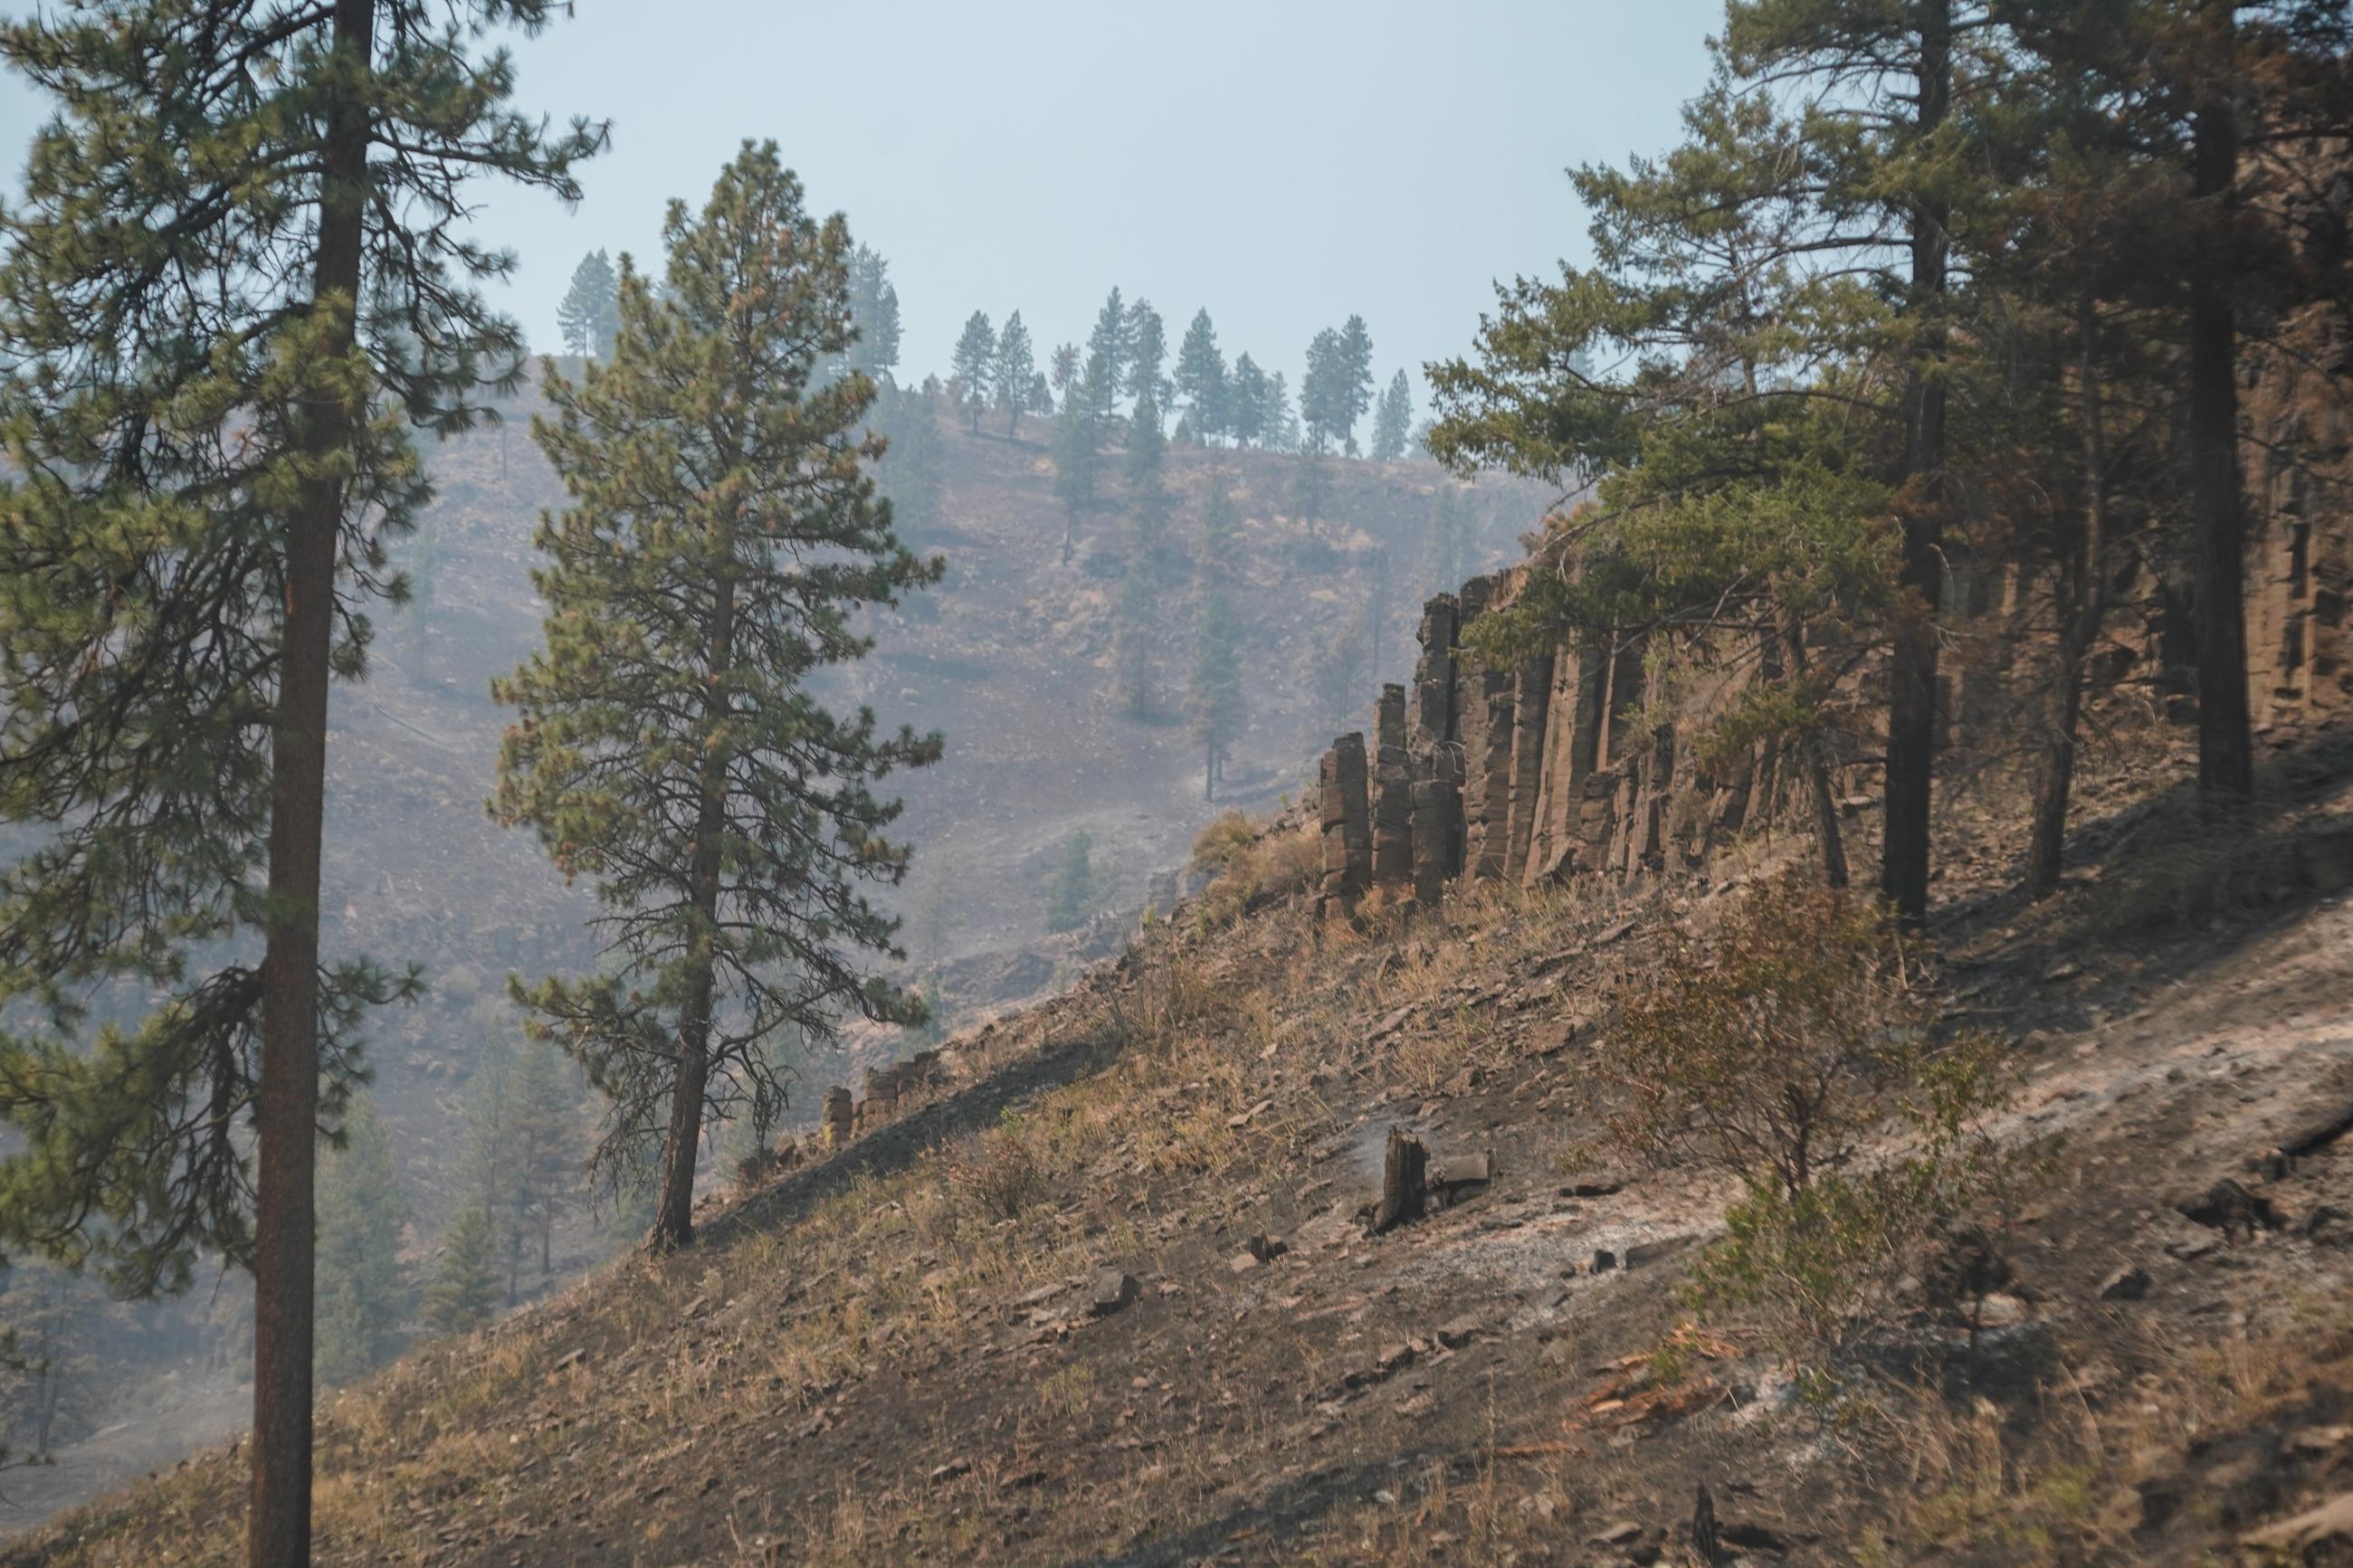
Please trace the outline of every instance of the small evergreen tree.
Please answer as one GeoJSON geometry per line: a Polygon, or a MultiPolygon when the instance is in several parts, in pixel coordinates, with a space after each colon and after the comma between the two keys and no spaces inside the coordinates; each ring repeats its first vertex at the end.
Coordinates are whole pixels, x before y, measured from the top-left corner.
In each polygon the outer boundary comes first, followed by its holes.
{"type": "Polygon", "coordinates": [[[1235,359],[1229,392],[1226,424],[1237,444],[1243,447],[1263,440],[1270,385],[1267,378],[1247,352],[1235,359]]]}
{"type": "Polygon", "coordinates": [[[444,1239],[442,1255],[423,1299],[420,1319],[427,1333],[438,1338],[463,1333],[489,1323],[498,1311],[501,1291],[494,1230],[491,1216],[479,1205],[470,1205],[459,1213],[444,1239]]]}
{"type": "Polygon", "coordinates": [[[603,357],[609,353],[609,331],[617,284],[614,268],[607,252],[600,250],[586,255],[575,269],[557,310],[558,324],[565,348],[578,357],[603,357]]]}
{"type": "Polygon", "coordinates": [[[1214,482],[1205,490],[1200,509],[1198,558],[1201,575],[1205,582],[1221,584],[1230,581],[1238,567],[1242,513],[1224,484],[1214,482]]]}
{"type": "Polygon", "coordinates": [[[1339,332],[1328,327],[1317,332],[1308,347],[1300,394],[1300,414],[1305,431],[1307,450],[1317,454],[1327,450],[1345,426],[1345,405],[1343,351],[1339,332]]]}
{"type": "Polygon", "coordinates": [[[1156,408],[1165,411],[1172,392],[1163,374],[1167,351],[1165,324],[1155,309],[1145,299],[1138,298],[1128,306],[1127,344],[1130,360],[1127,381],[1128,388],[1140,401],[1148,391],[1156,408]]]}
{"type": "Polygon", "coordinates": [[[1217,343],[1214,327],[1205,308],[1197,311],[1179,348],[1175,374],[1176,390],[1189,402],[1188,418],[1193,437],[1206,445],[1225,427],[1224,405],[1227,398],[1227,366],[1217,343]]]}
{"type": "Polygon", "coordinates": [[[1065,510],[1066,530],[1061,550],[1062,563],[1068,564],[1074,551],[1080,519],[1093,505],[1099,482],[1101,424],[1097,412],[1106,395],[1103,389],[1110,372],[1101,353],[1090,352],[1084,374],[1066,391],[1057,425],[1052,455],[1056,468],[1054,489],[1065,510]]]}
{"type": "Polygon", "coordinates": [[[859,245],[851,257],[849,288],[849,311],[857,337],[846,354],[846,367],[863,371],[879,381],[888,380],[899,361],[902,337],[899,298],[888,277],[888,261],[866,245],[859,245]]]}
{"type": "Polygon", "coordinates": [[[343,1128],[343,1142],[322,1161],[318,1189],[317,1374],[329,1386],[349,1383],[397,1354],[403,1342],[399,1331],[413,1306],[413,1294],[399,1256],[407,1214],[389,1139],[370,1097],[356,1096],[343,1128]]]}
{"type": "Polygon", "coordinates": [[[1086,345],[1091,357],[1100,356],[1104,373],[1095,386],[1096,395],[1103,399],[1094,411],[1099,419],[1107,419],[1113,412],[1116,399],[1125,384],[1132,353],[1131,323],[1119,289],[1113,287],[1102,308],[1086,345]]]}
{"type": "Polygon", "coordinates": [[[1328,494],[1328,478],[1324,466],[1326,460],[1321,450],[1312,447],[1293,462],[1289,503],[1293,519],[1303,523],[1309,537],[1315,539],[1328,494]]]}
{"type": "Polygon", "coordinates": [[[1079,830],[1066,838],[1048,890],[1044,923],[1049,934],[1075,930],[1089,920],[1097,895],[1095,871],[1091,858],[1092,840],[1087,833],[1079,830]]]}
{"type": "Polygon", "coordinates": [[[660,1249],[691,1242],[693,1177],[705,1119],[751,1095],[756,1111],[784,1091],[763,1069],[762,1041],[786,1027],[823,1039],[842,1010],[890,1024],[913,1021],[917,1009],[860,963],[865,953],[892,955],[895,925],[861,889],[902,879],[908,851],[884,836],[900,808],[871,787],[894,771],[936,761],[939,737],[879,733],[871,711],[839,716],[807,689],[812,673],[861,658],[871,644],[853,628],[860,613],[936,582],[943,568],[903,549],[869,473],[881,444],[860,436],[875,392],[862,374],[812,386],[824,358],[847,347],[847,229],[841,218],[815,221],[772,144],[746,145],[722,174],[700,217],[673,201],[665,227],[672,301],[659,306],[624,258],[621,331],[613,361],[575,384],[551,368],[545,386],[557,417],[533,425],[573,502],[540,527],[545,645],[495,691],[521,715],[506,734],[492,810],[501,823],[532,826],[561,869],[595,878],[609,938],[604,972],[514,990],[611,1103],[598,1168],[627,1171],[646,1144],[661,1142],[661,1203],[649,1244],[660,1249]]]}
{"type": "Polygon", "coordinates": [[[1008,416],[1008,439],[1018,437],[1019,418],[1033,395],[1036,373],[1031,339],[1018,310],[1009,314],[997,339],[990,376],[998,409],[1008,416]]]}
{"type": "Polygon", "coordinates": [[[1374,383],[1372,368],[1373,347],[1366,323],[1360,315],[1350,315],[1339,333],[1336,395],[1341,432],[1347,456],[1358,455],[1355,437],[1355,426],[1372,404],[1374,383]]]}
{"type": "Polygon", "coordinates": [[[997,353],[997,336],[987,313],[976,310],[968,319],[952,354],[952,380],[955,384],[973,434],[979,434],[981,418],[988,405],[997,353]]]}
{"type": "Polygon", "coordinates": [[[1285,374],[1277,371],[1269,377],[1261,416],[1261,441],[1267,449],[1281,452],[1295,451],[1300,444],[1300,436],[1296,416],[1293,408],[1285,374]]]}
{"type": "Polygon", "coordinates": [[[1412,412],[1410,388],[1407,373],[1399,368],[1383,394],[1377,407],[1370,454],[1377,461],[1394,461],[1405,456],[1410,437],[1412,412]]]}
{"type": "Polygon", "coordinates": [[[1155,716],[1160,706],[1155,648],[1160,590],[1149,544],[1134,528],[1116,608],[1113,656],[1115,690],[1125,714],[1143,721],[1155,716]]]}
{"type": "Polygon", "coordinates": [[[1187,689],[1187,712],[1191,734],[1204,755],[1204,800],[1213,801],[1245,718],[1238,632],[1232,609],[1223,587],[1213,582],[1205,587],[1197,618],[1194,655],[1187,689]]]}

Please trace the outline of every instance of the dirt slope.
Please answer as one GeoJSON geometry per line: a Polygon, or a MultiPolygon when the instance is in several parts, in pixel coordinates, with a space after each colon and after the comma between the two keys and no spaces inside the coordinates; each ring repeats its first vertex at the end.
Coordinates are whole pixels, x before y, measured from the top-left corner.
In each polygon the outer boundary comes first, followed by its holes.
{"type": "MultiPolygon", "coordinates": [[[[2030,909],[2003,890],[2010,832],[1999,810],[1960,823],[1936,921],[1953,1009],[2016,1038],[2028,1076],[2020,1128],[2064,1139],[2013,1240],[2017,1278],[1970,1336],[1923,1308],[1898,1347],[1931,1377],[1861,1424],[1824,1425],[1727,1324],[1701,1338],[1683,1382],[1651,1384],[1644,1368],[1679,1319],[1675,1287],[1725,1196],[1672,1171],[1593,1168],[1581,1060],[1607,1045],[1611,996],[1642,981],[1652,922],[1736,895],[1732,880],[1467,898],[1402,929],[1327,930],[1281,897],[1224,931],[1162,924],[1067,995],[955,1041],[952,1082],[920,1110],[721,1210],[691,1256],[617,1266],[482,1337],[429,1350],[326,1407],[321,1434],[320,1562],[360,1563],[1683,1562],[1696,1488],[1708,1487],[1728,1563],[2191,1563],[2231,1560],[2237,1542],[2353,1486],[2353,1342],[2343,1305],[2353,1258],[2353,744],[2323,737],[2274,759],[2266,821],[2225,846],[2181,829],[2157,756],[2091,783],[2092,816],[2065,894],[2030,909]],[[1439,1158],[1492,1151],[1493,1180],[1419,1223],[1371,1238],[1360,1223],[1392,1124],[1418,1131],[1439,1158]],[[2195,1201],[2229,1177],[2256,1201],[2237,1224],[2195,1201]]],[[[213,1453],[17,1547],[9,1563],[229,1562],[241,1486],[234,1454],[213,1453]]]]}

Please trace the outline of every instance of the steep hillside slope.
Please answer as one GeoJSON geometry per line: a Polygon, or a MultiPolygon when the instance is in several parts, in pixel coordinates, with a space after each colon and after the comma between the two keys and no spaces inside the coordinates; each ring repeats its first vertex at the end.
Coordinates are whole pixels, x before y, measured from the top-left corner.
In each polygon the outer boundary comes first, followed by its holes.
{"type": "MultiPolygon", "coordinates": [[[[918,974],[953,1013],[976,1016],[1060,984],[1104,951],[1147,900],[1150,878],[1180,866],[1194,831],[1224,805],[1202,800],[1198,760],[1180,721],[1142,722],[1123,714],[1109,668],[1125,526],[1117,480],[1082,523],[1073,561],[1061,562],[1065,521],[1036,420],[1016,442],[937,425],[938,521],[920,542],[949,560],[945,587],[874,626],[875,656],[840,679],[837,695],[947,737],[943,765],[903,779],[915,876],[902,898],[918,974]],[[1048,939],[1041,927],[1047,877],[1062,841],[1079,830],[1093,838],[1104,919],[1095,930],[1048,939]]],[[[416,541],[397,548],[426,590],[411,611],[384,611],[372,678],[334,692],[327,831],[325,948],[424,966],[427,999],[371,1021],[374,1091],[390,1129],[414,1222],[407,1257],[426,1268],[463,1181],[467,1103],[485,1046],[518,1036],[503,978],[590,963],[587,889],[565,886],[527,834],[499,830],[483,813],[506,713],[490,701],[488,682],[522,659],[539,635],[531,536],[540,511],[564,498],[526,429],[540,399],[529,393],[506,408],[507,423],[427,447],[439,495],[416,541]]],[[[1312,529],[1286,512],[1296,458],[1176,447],[1166,459],[1172,508],[1151,648],[1172,702],[1188,667],[1199,502],[1213,482],[1229,489],[1244,519],[1233,554],[1249,721],[1229,774],[1239,796],[1263,805],[1299,785],[1333,729],[1308,673],[1321,649],[1378,602],[1379,665],[1392,678],[1411,660],[1411,611],[1430,582],[1433,494],[1450,481],[1430,464],[1329,461],[1323,516],[1312,529]]],[[[182,1302],[110,1317],[109,1353],[76,1373],[74,1414],[98,1433],[85,1443],[69,1420],[59,1465],[0,1489],[0,1532],[19,1529],[242,1423],[243,1281],[235,1275],[182,1302]]],[[[1474,567],[1512,555],[1548,498],[1525,486],[1464,491],[1473,525],[1458,548],[1474,567]]],[[[555,1236],[559,1281],[617,1246],[582,1192],[555,1236]]],[[[848,1054],[807,1064],[813,1090],[907,1048],[895,1031],[860,1031],[848,1054]]],[[[1352,716],[1372,691],[1371,647],[1348,698],[1352,716]]]]}
{"type": "MultiPolygon", "coordinates": [[[[1958,819],[1936,922],[1947,1013],[2000,1031],[2026,1074],[2011,1131],[2063,1138],[2008,1243],[2013,1274],[1963,1323],[1917,1292],[1884,1348],[1914,1369],[1914,1389],[1828,1420],[1729,1322],[1678,1335],[1678,1287],[1726,1194],[1686,1172],[1593,1163],[1599,1092],[1582,1067],[1609,1047],[1616,997],[1655,981],[1660,921],[1706,921],[1795,846],[1755,838],[1704,874],[1520,889],[1459,883],[1440,910],[1336,925],[1314,914],[1301,829],[1274,829],[1246,899],[1212,893],[1063,996],[957,1037],[925,1102],[712,1213],[691,1255],[619,1264],[481,1336],[433,1348],[326,1405],[321,1428],[320,1561],[332,1563],[1684,1562],[1696,1489],[1707,1488],[1719,1563],[2191,1563],[2229,1560],[2242,1536],[2348,1530],[2300,1513],[2353,1486],[2353,1348],[2341,1307],[2353,1268],[2353,743],[2322,733],[2274,754],[2261,826],[2219,845],[2159,786],[2179,762],[2150,749],[2092,780],[2067,890],[2036,907],[2013,898],[2014,820],[1998,809],[1958,819]],[[1390,1127],[1420,1135],[1451,1205],[1382,1236],[1366,1234],[1390,1127]]],[[[234,1453],[216,1452],[64,1523],[0,1561],[72,1564],[231,1562],[243,1492],[234,1453]]]]}

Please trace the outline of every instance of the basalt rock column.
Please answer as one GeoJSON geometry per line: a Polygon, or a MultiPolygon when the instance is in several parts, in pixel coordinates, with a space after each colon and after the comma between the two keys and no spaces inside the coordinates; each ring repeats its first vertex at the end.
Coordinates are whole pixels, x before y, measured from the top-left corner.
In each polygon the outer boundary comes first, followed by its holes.
{"type": "Polygon", "coordinates": [[[1422,650],[1416,667],[1413,701],[1404,744],[1417,755],[1454,740],[1453,697],[1455,682],[1456,643],[1460,622],[1458,601],[1451,595],[1440,594],[1426,602],[1417,636],[1422,650]]]}
{"type": "Polygon", "coordinates": [[[1513,724],[1505,808],[1506,826],[1501,873],[1514,879],[1524,879],[1530,862],[1546,761],[1549,702],[1554,684],[1554,657],[1547,652],[1523,664],[1515,670],[1513,698],[1513,724]]]}
{"type": "Polygon", "coordinates": [[[1406,689],[1400,684],[1386,684],[1376,709],[1375,731],[1377,742],[1372,781],[1373,881],[1376,886],[1389,887],[1409,883],[1413,877],[1411,821],[1413,773],[1409,753],[1406,748],[1406,689]]]}
{"type": "Polygon", "coordinates": [[[1415,899],[1424,906],[1435,909],[1442,900],[1445,884],[1461,869],[1461,792],[1451,778],[1439,777],[1418,780],[1411,785],[1413,805],[1411,847],[1415,899]]]}
{"type": "MultiPolygon", "coordinates": [[[[1493,668],[1465,651],[1457,655],[1453,708],[1454,739],[1459,744],[1463,867],[1475,876],[1493,879],[1502,873],[1507,843],[1514,678],[1511,669],[1493,668]]],[[[1467,626],[1493,602],[1499,584],[1495,577],[1479,577],[1463,584],[1459,601],[1461,625],[1467,626]]]]}
{"type": "Polygon", "coordinates": [[[828,1088],[824,1100],[823,1122],[828,1147],[837,1149],[845,1146],[852,1138],[855,1108],[851,1093],[846,1087],[828,1088]]]}
{"type": "Polygon", "coordinates": [[[1368,799],[1367,767],[1364,737],[1354,732],[1339,737],[1323,757],[1321,784],[1324,870],[1323,891],[1328,909],[1350,909],[1372,883],[1373,843],[1368,799]]]}

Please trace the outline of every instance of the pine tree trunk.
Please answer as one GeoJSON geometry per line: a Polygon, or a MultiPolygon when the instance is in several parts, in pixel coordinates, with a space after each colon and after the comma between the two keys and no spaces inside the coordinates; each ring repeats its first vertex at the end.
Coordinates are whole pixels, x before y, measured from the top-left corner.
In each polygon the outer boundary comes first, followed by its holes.
{"type": "MultiPolygon", "coordinates": [[[[1810,736],[1799,736],[1795,743],[1802,757],[1804,776],[1822,866],[1825,887],[1841,890],[1850,886],[1850,868],[1843,846],[1838,803],[1831,789],[1829,770],[1819,747],[1810,736]]],[[[1793,616],[1785,626],[1780,647],[1790,676],[1801,681],[1807,666],[1803,627],[1793,616]]]]}
{"type": "MultiPolygon", "coordinates": [[[[249,1568],[299,1568],[309,1562],[312,1405],[315,1145],[319,1096],[319,904],[330,668],[343,484],[334,477],[306,479],[286,526],[284,616],[278,702],[272,735],[272,798],[268,849],[269,925],[263,966],[262,1047],[255,1115],[258,1138],[258,1201],[252,1252],[255,1284],[254,1424],[249,1493],[249,1568]]],[[[313,284],[314,307],[334,313],[317,352],[346,354],[355,342],[354,315],[361,278],[369,110],[364,100],[343,89],[331,99],[322,160],[322,200],[313,284]]],[[[334,69],[364,74],[372,61],[374,0],[335,0],[333,25],[334,69]]],[[[307,456],[322,460],[348,447],[353,425],[349,411],[330,395],[301,411],[301,443],[307,456]]]]}
{"type": "MultiPolygon", "coordinates": [[[[2239,133],[2226,87],[2212,85],[2194,113],[2193,197],[2200,208],[2207,243],[2197,258],[2189,295],[2189,439],[2193,513],[2194,615],[2199,704],[2199,796],[2211,806],[2244,799],[2253,789],[2243,597],[2244,521],[2237,458],[2238,428],[2235,324],[2229,292],[2229,220],[2234,203],[2239,133]]],[[[2223,52],[2232,47],[2232,7],[2228,0],[2213,3],[2223,52]]]]}
{"type": "MultiPolygon", "coordinates": [[[[725,828],[726,764],[724,749],[706,742],[691,878],[691,898],[699,923],[686,1003],[682,1010],[663,1163],[662,1187],[649,1248],[657,1253],[691,1245],[692,1238],[692,1189],[702,1134],[703,1104],[709,1079],[709,1042],[715,993],[715,942],[721,874],[721,843],[725,828]]],[[[730,540],[714,552],[719,574],[714,597],[705,719],[706,733],[723,721],[726,676],[732,666],[734,584],[730,571],[733,552],[730,540]]]]}
{"type": "Polygon", "coordinates": [[[2052,713],[2035,795],[2026,871],[2026,889],[2035,900],[2046,897],[2059,886],[2080,723],[2084,665],[2105,611],[2105,464],[2102,397],[2097,363],[2097,320],[2094,307],[2088,300],[2082,309],[2084,355],[2082,375],[2084,460],[2086,505],[2084,531],[2075,559],[2062,572],[2060,585],[2061,634],[2052,713]]]}
{"type": "MultiPolygon", "coordinates": [[[[1927,903],[1937,654],[1935,623],[1941,585],[1941,517],[1947,397],[1942,363],[1947,333],[1934,314],[1916,332],[1907,404],[1905,470],[1915,489],[1904,523],[1902,581],[1921,601],[1911,607],[1915,619],[1899,631],[1892,649],[1883,850],[1882,889],[1906,921],[1924,919],[1927,903]]],[[[1923,141],[1945,122],[1950,97],[1950,0],[1927,0],[1922,6],[1915,135],[1923,141]]],[[[1947,206],[1940,201],[1920,200],[1913,205],[1910,307],[1915,314],[1941,311],[1949,248],[1947,206]]]]}

